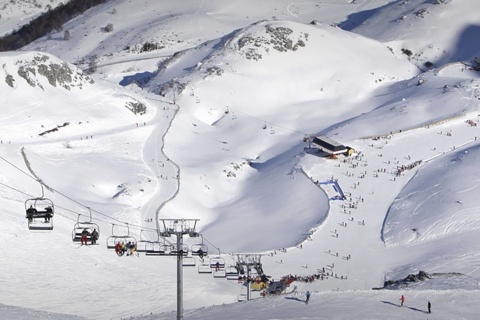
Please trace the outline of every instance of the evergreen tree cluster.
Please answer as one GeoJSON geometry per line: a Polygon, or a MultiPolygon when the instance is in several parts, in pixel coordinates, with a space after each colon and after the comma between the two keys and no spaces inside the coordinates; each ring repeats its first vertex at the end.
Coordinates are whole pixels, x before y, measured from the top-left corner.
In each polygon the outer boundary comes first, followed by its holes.
{"type": "Polygon", "coordinates": [[[0,38],[0,51],[11,51],[16,50],[49,33],[55,30],[61,30],[64,23],[93,7],[108,1],[106,0],[70,0],[65,4],[61,4],[55,8],[49,10],[22,27],[18,30],[14,31],[10,34],[0,38]]]}

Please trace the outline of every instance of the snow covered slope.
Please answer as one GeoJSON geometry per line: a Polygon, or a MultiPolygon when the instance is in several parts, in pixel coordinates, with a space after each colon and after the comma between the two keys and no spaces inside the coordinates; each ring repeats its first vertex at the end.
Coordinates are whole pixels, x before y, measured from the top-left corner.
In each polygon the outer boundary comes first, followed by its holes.
{"type": "MultiPolygon", "coordinates": [[[[260,254],[264,272],[276,280],[288,274],[317,279],[309,283],[296,280],[298,294],[287,297],[269,297],[248,303],[219,306],[234,303],[246,291],[243,284],[197,272],[201,259],[193,258],[197,266],[184,268],[184,307],[189,318],[293,318],[360,319],[407,318],[423,318],[427,299],[447,318],[474,319],[480,277],[475,167],[478,152],[479,76],[472,68],[478,48],[463,41],[473,34],[476,0],[459,1],[359,1],[323,3],[275,1],[252,2],[190,1],[180,4],[169,1],[136,2],[117,0],[94,8],[63,26],[72,33],[70,40],[60,40],[60,32],[36,41],[21,51],[0,54],[0,218],[0,237],[7,245],[4,249],[0,295],[1,304],[97,319],[113,319],[152,314],[146,318],[175,318],[176,298],[175,257],[119,257],[105,246],[109,238],[128,235],[140,240],[157,240],[168,245],[177,239],[158,239],[161,219],[195,218],[203,238],[184,237],[187,245],[202,243],[209,247],[210,259],[219,254],[230,267],[242,253],[260,254]],[[25,200],[43,195],[55,202],[54,231],[48,232],[29,231],[25,217],[25,200]],[[304,140],[320,133],[357,150],[353,157],[324,158],[304,140]],[[75,223],[91,219],[100,229],[99,246],[82,247],[71,240],[75,223]],[[420,270],[441,275],[413,285],[390,287],[401,291],[370,291],[420,270]],[[302,299],[307,289],[314,292],[311,305],[305,306],[302,299]],[[399,294],[407,295],[407,308],[397,309],[399,294]],[[447,25],[449,32],[431,32],[447,25]],[[347,197],[342,201],[337,200],[341,190],[347,197]],[[115,27],[109,32],[104,28],[109,22],[115,27]]],[[[33,311],[3,306],[0,315],[28,319],[33,311]]]]}

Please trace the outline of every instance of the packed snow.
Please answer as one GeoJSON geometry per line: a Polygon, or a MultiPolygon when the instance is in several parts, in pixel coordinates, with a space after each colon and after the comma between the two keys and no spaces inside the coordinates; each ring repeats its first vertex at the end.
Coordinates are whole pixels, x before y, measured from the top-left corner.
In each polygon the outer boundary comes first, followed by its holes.
{"type": "MultiPolygon", "coordinates": [[[[182,238],[188,246],[208,245],[209,254],[203,261],[197,256],[186,258],[196,265],[183,267],[185,319],[385,319],[476,319],[480,285],[477,197],[479,148],[480,86],[479,73],[473,69],[478,55],[478,1],[333,1],[327,2],[249,1],[190,1],[180,4],[159,0],[139,3],[117,0],[95,7],[65,24],[72,38],[63,41],[60,31],[35,41],[18,52],[0,52],[0,106],[0,183],[1,233],[6,257],[1,265],[0,316],[5,319],[174,319],[177,305],[176,256],[118,256],[105,245],[118,238],[172,245],[177,239],[158,236],[177,219],[183,219],[202,236],[182,238]],[[260,257],[263,270],[274,281],[289,275],[295,278],[284,294],[261,297],[260,291],[251,291],[252,301],[245,301],[246,285],[242,282],[199,272],[218,256],[229,269],[244,255],[260,257]],[[25,210],[35,197],[44,197],[54,202],[53,230],[29,230],[25,210]],[[353,154],[327,157],[311,139],[315,136],[326,136],[354,150],[353,154]],[[72,240],[77,225],[93,225],[101,232],[97,245],[82,246],[72,240]],[[425,271],[429,278],[411,282],[401,280],[425,271]],[[108,22],[114,24],[111,33],[103,29],[108,22]],[[427,314],[427,301],[431,301],[433,313],[427,314]],[[306,306],[305,292],[314,293],[306,306]],[[401,308],[400,295],[407,297],[401,308]]],[[[48,1],[39,1],[36,13],[5,2],[10,12],[0,29],[4,34],[39,13],[48,1]]]]}

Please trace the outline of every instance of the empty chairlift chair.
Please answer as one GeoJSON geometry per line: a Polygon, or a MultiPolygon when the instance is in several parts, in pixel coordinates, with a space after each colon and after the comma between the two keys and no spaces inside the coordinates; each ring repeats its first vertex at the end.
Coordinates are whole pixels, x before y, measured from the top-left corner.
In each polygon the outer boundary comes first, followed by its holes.
{"type": "Polygon", "coordinates": [[[145,253],[147,250],[147,246],[152,242],[149,240],[145,240],[147,239],[142,238],[143,230],[141,230],[140,234],[140,238],[138,242],[137,243],[137,250],[135,250],[139,253],[145,253]]]}
{"type": "Polygon", "coordinates": [[[198,273],[201,274],[211,274],[212,272],[212,268],[210,267],[210,263],[208,259],[204,259],[202,263],[198,266],[198,273]]]}
{"type": "Polygon", "coordinates": [[[191,256],[186,256],[183,258],[183,262],[182,264],[183,266],[192,267],[196,266],[196,262],[195,257],[191,256]]]}
{"type": "Polygon", "coordinates": [[[169,253],[169,245],[165,244],[165,242],[157,241],[153,241],[148,244],[147,245],[147,249],[145,253],[146,256],[161,256],[168,255],[169,253]]]}
{"type": "Polygon", "coordinates": [[[169,254],[174,256],[178,255],[187,256],[189,250],[187,245],[182,243],[180,247],[177,246],[177,244],[173,244],[170,246],[170,250],[169,254]]]}
{"type": "Polygon", "coordinates": [[[225,268],[225,274],[228,280],[238,280],[239,274],[239,272],[235,266],[231,265],[227,265],[225,268]]]}

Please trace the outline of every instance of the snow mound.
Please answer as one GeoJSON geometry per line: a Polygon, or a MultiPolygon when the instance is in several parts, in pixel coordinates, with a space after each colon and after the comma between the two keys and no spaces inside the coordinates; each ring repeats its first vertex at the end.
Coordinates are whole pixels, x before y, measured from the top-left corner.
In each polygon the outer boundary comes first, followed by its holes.
{"type": "Polygon", "coordinates": [[[383,230],[383,238],[386,245],[391,246],[404,245],[424,241],[429,241],[441,237],[480,229],[480,215],[478,209],[478,193],[480,185],[480,174],[477,169],[480,153],[480,146],[474,146],[469,148],[461,149],[449,155],[433,161],[424,166],[404,188],[393,203],[388,211],[383,230]],[[460,181],[457,177],[463,177],[460,181]]]}

